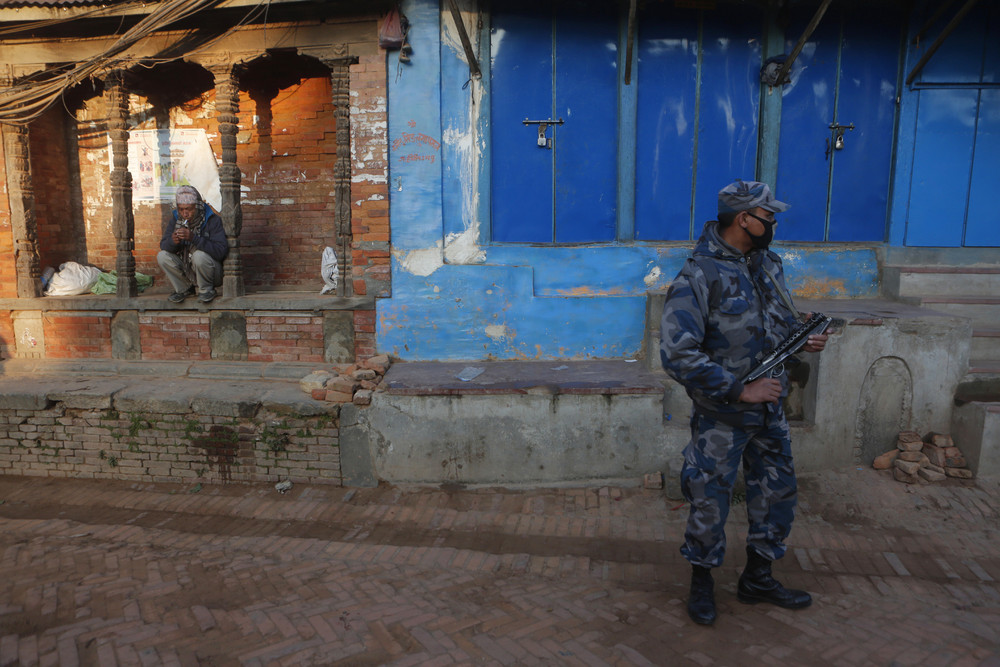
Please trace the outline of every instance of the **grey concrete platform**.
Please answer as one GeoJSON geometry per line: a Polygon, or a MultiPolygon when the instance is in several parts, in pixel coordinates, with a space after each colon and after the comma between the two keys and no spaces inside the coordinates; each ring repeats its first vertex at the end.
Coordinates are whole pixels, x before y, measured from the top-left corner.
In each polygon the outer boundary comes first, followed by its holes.
{"type": "Polygon", "coordinates": [[[299,387],[298,380],[323,364],[260,364],[252,363],[128,362],[112,360],[92,360],[57,361],[13,359],[0,362],[0,409],[40,410],[57,401],[76,409],[114,409],[125,412],[192,413],[223,416],[248,416],[259,408],[276,413],[309,416],[338,414],[340,405],[314,400],[299,387]]]}

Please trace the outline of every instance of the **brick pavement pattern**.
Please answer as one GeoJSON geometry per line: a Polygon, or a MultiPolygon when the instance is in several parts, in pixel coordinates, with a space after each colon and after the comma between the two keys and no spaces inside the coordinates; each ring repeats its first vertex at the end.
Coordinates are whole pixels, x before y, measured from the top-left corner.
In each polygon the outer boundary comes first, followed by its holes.
{"type": "Polygon", "coordinates": [[[744,559],[745,510],[738,504],[731,515],[727,561],[716,573],[720,617],[714,627],[695,626],[684,612],[689,571],[679,552],[687,507],[657,491],[609,487],[532,490],[398,488],[350,489],[298,485],[282,496],[269,485],[194,486],[0,477],[0,664],[7,665],[845,665],[1000,665],[1000,480],[952,481],[939,485],[901,485],[884,472],[849,469],[802,477],[800,511],[790,539],[789,555],[774,568],[786,584],[813,592],[815,604],[801,612],[738,604],[734,589],[744,559]]]}

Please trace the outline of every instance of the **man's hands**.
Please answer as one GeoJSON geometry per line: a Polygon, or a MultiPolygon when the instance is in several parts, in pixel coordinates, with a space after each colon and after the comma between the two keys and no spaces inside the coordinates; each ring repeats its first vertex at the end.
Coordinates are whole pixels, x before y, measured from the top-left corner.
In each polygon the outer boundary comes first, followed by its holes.
{"type": "Polygon", "coordinates": [[[825,349],[825,346],[828,339],[828,334],[813,334],[808,337],[806,344],[801,349],[805,352],[819,352],[825,349]]]}
{"type": "Polygon", "coordinates": [[[781,395],[781,382],[776,378],[762,377],[744,386],[739,398],[740,402],[755,403],[778,403],[781,395]]]}
{"type": "MultiPolygon", "coordinates": [[[[805,345],[800,350],[804,352],[819,352],[826,348],[825,346],[829,336],[825,333],[823,334],[813,334],[809,336],[805,345]]],[[[805,315],[806,319],[810,318],[814,313],[810,312],[805,315]]]]}
{"type": "Polygon", "coordinates": [[[172,240],[175,245],[179,244],[184,241],[191,241],[193,237],[193,233],[190,228],[182,227],[175,227],[172,236],[172,240]]]}

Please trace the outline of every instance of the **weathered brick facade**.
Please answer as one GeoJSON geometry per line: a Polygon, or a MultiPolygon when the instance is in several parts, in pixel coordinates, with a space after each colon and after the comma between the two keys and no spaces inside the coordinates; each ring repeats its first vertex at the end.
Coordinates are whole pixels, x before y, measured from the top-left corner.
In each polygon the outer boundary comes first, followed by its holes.
{"type": "Polygon", "coordinates": [[[165,359],[194,361],[211,359],[211,352],[209,341],[209,317],[203,314],[145,313],[139,316],[139,326],[142,354],[144,359],[165,359]]]}
{"type": "MultiPolygon", "coordinates": [[[[338,404],[303,393],[298,378],[318,367],[354,368],[375,356],[375,297],[389,295],[389,248],[386,55],[377,45],[378,22],[389,3],[292,3],[272,8],[270,16],[229,28],[223,36],[204,45],[168,22],[87,80],[64,90],[60,100],[26,122],[27,132],[6,128],[0,155],[0,273],[0,356],[23,358],[7,365],[50,359],[55,369],[98,368],[101,379],[118,371],[117,379],[74,380],[72,374],[38,381],[33,370],[9,383],[0,397],[0,474],[178,482],[301,482],[341,484],[338,404]],[[173,203],[155,198],[153,184],[177,186],[188,179],[220,213],[231,241],[224,281],[212,303],[168,301],[172,288],[155,261],[163,231],[172,217],[173,203]],[[154,287],[136,295],[127,280],[120,280],[113,295],[35,296],[37,272],[71,261],[131,276],[133,271],[155,277],[154,287]],[[323,295],[322,256],[326,247],[335,248],[340,269],[336,291],[323,295]],[[169,158],[160,154],[170,130],[205,147],[169,145],[169,158]],[[125,131],[158,144],[129,146],[131,165],[124,167],[125,131]],[[165,60],[165,43],[182,55],[165,60]]],[[[4,85],[75,60],[101,40],[120,36],[100,33],[105,24],[78,21],[60,35],[37,38],[39,49],[8,53],[4,85]]],[[[233,12],[212,8],[191,19],[220,31],[233,12]]]]}
{"type": "Polygon", "coordinates": [[[276,415],[257,415],[253,417],[219,416],[189,413],[185,414],[120,413],[113,410],[77,409],[58,403],[44,410],[0,409],[0,474],[166,482],[267,482],[282,481],[341,484],[337,423],[331,416],[295,417],[276,415]]]}
{"type": "Polygon", "coordinates": [[[66,313],[55,311],[43,312],[42,319],[46,342],[46,356],[54,358],[111,358],[110,320],[111,316],[107,313],[66,313]]]}
{"type": "MultiPolygon", "coordinates": [[[[337,157],[337,117],[331,79],[319,62],[307,59],[306,75],[282,89],[265,93],[255,88],[240,91],[236,159],[241,172],[242,228],[240,246],[246,295],[299,291],[314,297],[323,285],[320,270],[323,248],[336,245],[334,165],[337,157]]],[[[118,251],[112,227],[111,162],[106,120],[109,113],[106,94],[86,99],[72,118],[63,108],[52,108],[29,125],[29,137],[40,267],[74,261],[114,270],[118,251]]],[[[389,294],[389,230],[387,168],[385,53],[377,51],[350,65],[350,177],[351,252],[348,295],[369,300],[353,306],[353,357],[360,359],[375,355],[373,297],[389,294]]],[[[160,311],[137,306],[141,360],[204,360],[220,358],[260,361],[330,362],[322,316],[316,313],[304,318],[292,298],[287,305],[295,312],[246,313],[246,352],[237,354],[212,350],[208,313],[160,311]]],[[[132,310],[122,303],[99,311],[92,303],[76,312],[64,299],[57,312],[48,312],[49,301],[35,300],[22,308],[42,314],[37,348],[18,347],[12,318],[19,312],[9,202],[0,197],[0,297],[14,307],[0,311],[0,351],[10,355],[62,358],[112,358],[116,353],[110,341],[112,310],[132,310]]],[[[204,129],[217,162],[223,161],[214,88],[201,95],[163,110],[154,98],[136,92],[129,96],[130,130],[204,129]]],[[[133,201],[135,271],[155,277],[154,294],[170,290],[155,261],[162,230],[173,210],[170,205],[133,201]]],[[[221,299],[210,308],[226,307],[221,299]]]]}

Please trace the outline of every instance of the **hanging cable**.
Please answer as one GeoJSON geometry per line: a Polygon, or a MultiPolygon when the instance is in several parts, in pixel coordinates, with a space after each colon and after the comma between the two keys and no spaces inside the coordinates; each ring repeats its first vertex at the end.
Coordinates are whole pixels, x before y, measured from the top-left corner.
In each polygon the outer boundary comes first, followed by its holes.
{"type": "MultiPolygon", "coordinates": [[[[0,92],[0,123],[25,124],[38,117],[57,101],[66,90],[90,78],[101,78],[101,74],[120,68],[127,63],[133,64],[130,59],[116,57],[138,42],[157,31],[220,3],[223,0],[172,0],[163,3],[120,37],[106,50],[90,59],[74,64],[66,71],[53,74],[51,70],[38,75],[50,77],[40,81],[33,79],[23,81],[0,92]]],[[[240,24],[249,19],[245,17],[240,24]]],[[[223,34],[228,34],[234,27],[223,34]]]]}

